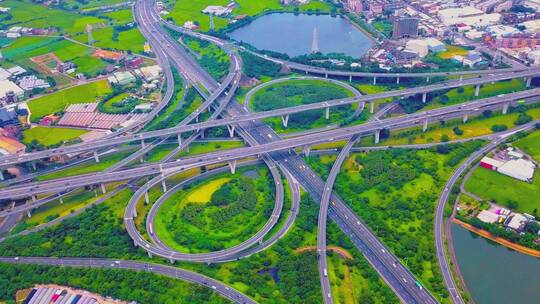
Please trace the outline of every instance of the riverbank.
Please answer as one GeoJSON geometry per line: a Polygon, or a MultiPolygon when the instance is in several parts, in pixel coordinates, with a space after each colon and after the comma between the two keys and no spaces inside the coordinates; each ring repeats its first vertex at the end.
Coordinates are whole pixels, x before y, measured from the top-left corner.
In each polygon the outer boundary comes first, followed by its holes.
{"type": "Polygon", "coordinates": [[[540,251],[517,244],[514,243],[502,238],[494,236],[489,232],[475,227],[458,219],[454,218],[453,217],[452,221],[468,230],[477,234],[485,238],[495,242],[504,246],[511,249],[524,254],[538,258],[540,258],[540,251]]]}

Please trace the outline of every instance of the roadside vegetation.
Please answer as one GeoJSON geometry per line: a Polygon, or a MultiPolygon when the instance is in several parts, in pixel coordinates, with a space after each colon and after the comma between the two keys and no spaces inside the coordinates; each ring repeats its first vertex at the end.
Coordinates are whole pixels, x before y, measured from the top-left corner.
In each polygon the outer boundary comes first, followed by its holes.
{"type": "MultiPolygon", "coordinates": [[[[260,90],[253,95],[249,105],[256,111],[265,111],[294,106],[325,101],[353,96],[352,92],[338,85],[320,80],[292,80],[274,84],[260,90]]],[[[352,115],[351,106],[340,106],[330,108],[330,117],[328,121],[325,117],[325,110],[313,110],[291,115],[288,122],[288,127],[284,128],[280,117],[270,118],[263,120],[270,124],[277,132],[290,132],[326,126],[330,123],[339,123],[344,121],[348,116],[352,115]]]]}
{"type": "Polygon", "coordinates": [[[163,276],[139,271],[133,271],[118,269],[98,269],[29,265],[16,265],[0,263],[0,300],[9,303],[14,303],[15,294],[17,290],[29,288],[37,284],[56,284],[78,288],[97,293],[106,297],[108,296],[126,301],[134,301],[138,303],[165,303],[169,304],[182,303],[207,303],[218,304],[231,302],[221,297],[210,288],[163,276]]]}
{"type": "MultiPolygon", "coordinates": [[[[450,303],[440,272],[435,253],[433,224],[434,210],[445,183],[457,165],[471,153],[483,144],[479,141],[450,145],[424,150],[394,149],[353,154],[344,164],[341,172],[337,178],[335,186],[336,191],[370,228],[418,278],[420,282],[444,303],[450,303]]],[[[307,158],[308,162],[323,178],[327,176],[336,156],[313,156],[307,158]]]]}
{"type": "Polygon", "coordinates": [[[225,51],[216,45],[207,41],[202,40],[187,36],[183,36],[181,39],[186,46],[190,49],[198,62],[214,79],[218,81],[228,74],[230,62],[229,57],[225,51]]]}
{"type": "Polygon", "coordinates": [[[164,243],[180,251],[193,253],[216,251],[237,245],[248,238],[262,228],[273,208],[275,197],[271,175],[266,169],[254,169],[254,167],[247,167],[232,175],[225,173],[203,181],[184,187],[183,191],[178,191],[167,200],[160,209],[156,217],[155,227],[156,235],[162,239],[164,243]]]}

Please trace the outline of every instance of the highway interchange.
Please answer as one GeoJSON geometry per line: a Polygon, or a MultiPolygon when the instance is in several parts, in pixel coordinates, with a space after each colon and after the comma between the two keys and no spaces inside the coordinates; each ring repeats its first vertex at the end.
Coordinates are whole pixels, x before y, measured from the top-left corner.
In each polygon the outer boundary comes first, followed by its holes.
{"type": "MultiPolygon", "coordinates": [[[[184,78],[194,84],[202,85],[210,95],[206,97],[202,107],[193,112],[178,127],[151,132],[115,134],[106,140],[31,153],[15,158],[0,158],[1,165],[11,165],[50,157],[57,154],[92,152],[111,146],[141,140],[142,146],[137,156],[107,171],[42,182],[32,182],[0,189],[0,197],[17,198],[78,188],[89,185],[104,184],[114,181],[131,180],[146,176],[156,176],[138,189],[126,210],[125,223],[129,233],[135,243],[148,252],[172,260],[186,260],[196,262],[222,262],[244,257],[266,248],[283,236],[293,223],[299,208],[299,185],[313,198],[321,204],[317,246],[320,255],[325,257],[326,245],[325,233],[327,216],[336,222],[341,230],[347,234],[375,269],[404,303],[438,303],[426,289],[415,287],[416,278],[375,236],[331,189],[340,166],[359,137],[379,134],[382,129],[399,129],[441,120],[472,115],[482,110],[504,108],[519,101],[534,102],[540,91],[535,89],[478,100],[469,103],[386,119],[371,121],[361,125],[346,127],[284,139],[263,123],[259,119],[278,116],[285,118],[292,114],[314,109],[328,110],[332,107],[369,102],[390,97],[404,97],[464,86],[516,78],[530,78],[538,74],[538,70],[513,68],[502,71],[457,72],[452,75],[483,75],[479,77],[428,85],[418,88],[387,92],[257,113],[252,113],[231,98],[237,87],[242,64],[235,52],[228,49],[231,60],[231,71],[221,84],[216,83],[161,27],[161,21],[155,10],[153,0],[139,0],[134,8],[135,16],[143,33],[151,45],[167,75],[171,80],[169,60],[181,71],[184,78]],[[238,161],[250,156],[260,157],[269,167],[276,185],[276,203],[272,215],[263,229],[239,246],[207,254],[189,255],[176,252],[163,244],[152,232],[151,223],[156,210],[163,201],[182,186],[175,186],[167,191],[166,178],[189,169],[212,164],[225,163],[234,171],[238,161]],[[145,164],[126,169],[121,168],[150,149],[143,140],[156,139],[152,147],[173,135],[178,136],[179,148],[187,146],[181,139],[181,134],[193,132],[191,140],[206,129],[218,126],[229,126],[231,133],[237,132],[251,146],[243,148],[208,153],[193,157],[184,158],[153,164],[145,164]],[[292,149],[300,147],[308,153],[310,145],[343,139],[350,139],[339,156],[325,184],[292,149]],[[153,242],[145,241],[133,223],[135,205],[153,186],[163,184],[165,195],[152,206],[147,227],[153,242]],[[263,242],[263,238],[277,222],[283,206],[283,184],[277,168],[283,172],[293,195],[292,209],[285,225],[274,236],[263,242]],[[207,121],[191,124],[205,110],[212,107],[217,109],[207,121]]],[[[160,274],[170,275],[174,269],[176,277],[204,285],[213,284],[212,288],[226,297],[240,303],[254,303],[251,299],[219,282],[172,267],[154,265],[160,274]]],[[[339,71],[329,71],[282,62],[291,68],[312,73],[337,76],[372,77],[432,77],[450,75],[446,72],[407,74],[354,73],[339,71]]],[[[115,261],[95,259],[73,259],[21,258],[17,260],[2,257],[3,262],[35,263],[39,264],[106,267],[107,263],[114,268],[115,261]]],[[[319,264],[324,303],[333,303],[326,268],[326,258],[319,258],[319,264]]],[[[0,212],[2,216],[36,208],[42,202],[37,201],[0,212]]],[[[116,266],[144,271],[145,264],[120,260],[116,266]]],[[[449,281],[444,277],[453,301],[460,304],[458,290],[451,291],[453,280],[450,274],[449,281]]],[[[195,33],[185,33],[214,41],[222,47],[228,46],[222,40],[195,33]]],[[[224,167],[185,181],[187,183],[228,169],[224,167]]]]}

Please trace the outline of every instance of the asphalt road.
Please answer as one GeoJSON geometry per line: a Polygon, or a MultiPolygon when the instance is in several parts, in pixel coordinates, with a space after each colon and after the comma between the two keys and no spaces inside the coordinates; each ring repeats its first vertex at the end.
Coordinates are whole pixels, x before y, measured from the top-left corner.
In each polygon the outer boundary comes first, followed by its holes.
{"type": "Polygon", "coordinates": [[[436,210],[434,221],[435,244],[437,257],[445,285],[450,294],[453,303],[460,304],[465,303],[461,296],[452,274],[448,261],[445,244],[444,217],[445,208],[455,184],[464,173],[469,168],[483,155],[494,149],[500,144],[506,140],[509,136],[518,132],[532,129],[536,123],[540,122],[540,120],[537,120],[520,127],[515,128],[496,136],[486,145],[472,154],[455,170],[450,178],[447,182],[440,196],[436,210]]]}
{"type": "Polygon", "coordinates": [[[320,202],[318,221],[317,246],[317,251],[319,255],[319,272],[321,287],[323,298],[323,303],[330,304],[334,302],[331,291],[331,285],[329,279],[326,252],[326,238],[327,224],[328,208],[332,191],[335,181],[343,163],[348,157],[351,150],[358,139],[355,135],[343,148],[336,159],[327,178],[320,202]]]}
{"type": "MultiPolygon", "coordinates": [[[[118,145],[134,141],[143,141],[157,137],[161,137],[202,130],[213,127],[231,125],[237,123],[279,116],[286,117],[292,114],[310,110],[322,110],[336,106],[342,106],[357,103],[363,104],[367,102],[373,102],[380,99],[409,96],[460,87],[468,85],[473,85],[516,78],[531,77],[540,73],[538,69],[530,69],[525,71],[490,75],[479,78],[473,78],[460,81],[453,81],[406,89],[334,100],[308,104],[274,110],[254,113],[248,113],[234,117],[192,124],[161,130],[132,134],[132,133],[82,144],[78,144],[19,155],[0,157],[0,166],[6,166],[49,157],[61,154],[79,153],[88,151],[92,151],[109,146],[118,145]]],[[[224,84],[198,109],[189,116],[190,121],[196,118],[218,98],[225,89],[224,84]]],[[[238,58],[234,65],[235,69],[241,70],[238,58]]],[[[502,100],[511,94],[495,96],[502,100]]],[[[231,78],[238,77],[237,73],[230,73],[231,78]]],[[[538,88],[526,91],[539,92],[538,88]]],[[[237,58],[236,55],[230,58],[237,58]]]]}
{"type": "Polygon", "coordinates": [[[0,262],[12,264],[29,264],[66,267],[91,268],[124,269],[152,273],[186,281],[210,288],[222,296],[236,303],[247,304],[255,304],[256,302],[239,291],[219,281],[191,271],[179,268],[157,264],[125,260],[121,260],[94,258],[59,258],[37,257],[0,257],[0,262]]]}

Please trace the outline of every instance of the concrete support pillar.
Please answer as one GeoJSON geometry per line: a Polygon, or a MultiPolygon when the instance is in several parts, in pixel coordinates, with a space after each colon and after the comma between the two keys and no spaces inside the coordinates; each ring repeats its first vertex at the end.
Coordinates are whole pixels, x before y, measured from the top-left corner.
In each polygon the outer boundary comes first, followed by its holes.
{"type": "Polygon", "coordinates": [[[2,180],[2,182],[5,178],[4,177],[3,170],[4,169],[0,168],[0,180],[2,180]]]}
{"type": "Polygon", "coordinates": [[[135,218],[138,216],[136,208],[133,209],[132,217],[135,218]]]}
{"type": "Polygon", "coordinates": [[[139,159],[140,163],[144,163],[144,155],[141,155],[139,159]]]}
{"type": "Polygon", "coordinates": [[[425,103],[427,102],[427,93],[423,93],[422,96],[422,102],[425,103]]]}
{"type": "Polygon", "coordinates": [[[475,97],[478,97],[480,92],[480,85],[476,85],[475,90],[475,97]]]}
{"type": "Polygon", "coordinates": [[[205,130],[203,129],[200,130],[201,136],[200,134],[201,139],[204,139],[205,134],[204,133],[205,130]]]}
{"type": "Polygon", "coordinates": [[[59,200],[60,204],[63,204],[64,202],[63,197],[60,197],[59,200]]]}
{"type": "Polygon", "coordinates": [[[102,184],[100,185],[102,193],[105,194],[106,193],[106,189],[105,184],[102,184]]]}
{"type": "Polygon", "coordinates": [[[152,258],[152,255],[148,250],[147,254],[148,252],[148,257],[151,258],[152,258]]]}
{"type": "Polygon", "coordinates": [[[509,107],[509,103],[506,103],[503,105],[502,114],[507,114],[509,107]]]}
{"type": "Polygon", "coordinates": [[[145,193],[145,204],[148,205],[150,201],[149,198],[149,194],[147,190],[145,193]]]}
{"type": "Polygon", "coordinates": [[[526,80],[526,87],[529,88],[531,86],[532,78],[533,77],[527,77],[526,80]]]}
{"type": "Polygon", "coordinates": [[[231,174],[235,174],[236,170],[237,161],[235,160],[231,161],[229,161],[228,163],[229,169],[230,167],[231,174]]]}
{"type": "Polygon", "coordinates": [[[379,144],[380,140],[380,130],[376,130],[374,136],[375,134],[375,144],[379,144]]]}
{"type": "Polygon", "coordinates": [[[426,77],[426,82],[430,82],[430,77],[428,77],[430,76],[426,77]]]}
{"type": "Polygon", "coordinates": [[[325,112],[325,118],[328,120],[330,117],[330,107],[326,107],[325,112]]]}
{"type": "Polygon", "coordinates": [[[31,196],[32,202],[35,202],[37,199],[36,195],[33,195],[31,196]]]}
{"type": "Polygon", "coordinates": [[[372,114],[374,113],[375,103],[376,102],[372,101],[370,103],[370,113],[372,114]]]}
{"type": "Polygon", "coordinates": [[[177,135],[178,146],[181,146],[182,144],[182,136],[179,132],[177,135]]]}
{"type": "Polygon", "coordinates": [[[168,261],[172,264],[173,264],[176,262],[172,259],[171,259],[168,261]]]}
{"type": "Polygon", "coordinates": [[[161,182],[162,186],[162,189],[164,193],[167,192],[167,186],[166,181],[164,178],[161,182]]]}
{"type": "Polygon", "coordinates": [[[428,119],[426,118],[423,123],[423,126],[422,131],[425,132],[427,130],[428,126],[428,119]]]}
{"type": "Polygon", "coordinates": [[[397,76],[396,80],[396,84],[400,84],[400,76],[397,76]]]}
{"type": "Polygon", "coordinates": [[[197,115],[196,114],[195,119],[196,123],[200,122],[199,121],[199,116],[197,115]]]}
{"type": "Polygon", "coordinates": [[[94,151],[94,158],[96,163],[99,163],[100,162],[99,155],[97,151],[94,151]]]}
{"type": "Polygon", "coordinates": [[[373,77],[373,85],[376,85],[377,79],[377,77],[373,77]]]}
{"type": "Polygon", "coordinates": [[[230,137],[232,138],[234,137],[235,127],[234,125],[229,125],[227,126],[229,133],[230,137]]]}
{"type": "Polygon", "coordinates": [[[143,140],[141,140],[141,145],[142,149],[144,149],[146,144],[145,145],[145,141],[143,140]]]}
{"type": "Polygon", "coordinates": [[[37,170],[36,163],[35,161],[32,161],[31,164],[34,171],[36,171],[37,170]]]}
{"type": "Polygon", "coordinates": [[[27,214],[28,218],[31,218],[31,212],[29,208],[27,211],[27,214]]]}
{"type": "Polygon", "coordinates": [[[352,75],[353,74],[349,75],[349,82],[352,82],[352,75]]]}
{"type": "Polygon", "coordinates": [[[325,73],[325,78],[328,78],[328,73],[325,73]]]}
{"type": "Polygon", "coordinates": [[[459,79],[460,82],[463,81],[463,76],[460,76],[459,79]]]}
{"type": "Polygon", "coordinates": [[[284,116],[281,116],[283,126],[286,128],[287,128],[288,124],[289,116],[288,114],[284,116]]]}
{"type": "Polygon", "coordinates": [[[466,112],[463,117],[463,123],[466,123],[468,120],[468,115],[466,112]]]}
{"type": "Polygon", "coordinates": [[[306,157],[309,157],[310,151],[310,146],[304,146],[303,148],[303,152],[306,157]]]}

